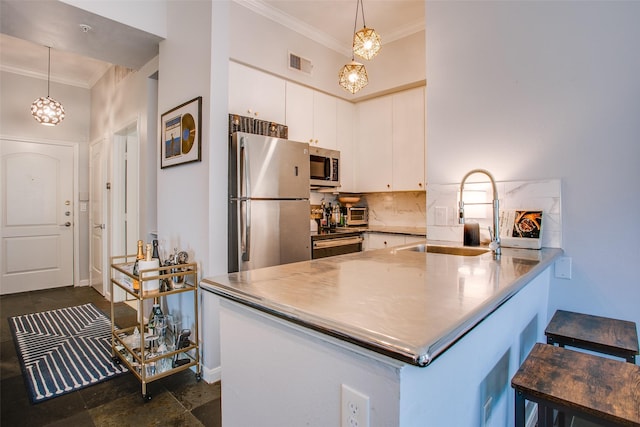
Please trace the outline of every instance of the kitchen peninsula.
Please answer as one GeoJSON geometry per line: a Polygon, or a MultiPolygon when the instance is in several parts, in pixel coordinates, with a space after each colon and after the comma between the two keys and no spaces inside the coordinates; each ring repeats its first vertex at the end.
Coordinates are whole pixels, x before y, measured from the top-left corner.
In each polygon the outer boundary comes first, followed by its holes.
{"type": "Polygon", "coordinates": [[[222,409],[224,425],[301,425],[334,426],[345,425],[343,406],[350,400],[349,389],[363,396],[371,426],[474,425],[511,425],[513,418],[513,393],[509,390],[508,381],[535,342],[540,341],[547,321],[547,296],[553,261],[563,253],[561,249],[524,250],[504,248],[501,259],[495,260],[491,252],[466,256],[452,254],[462,248],[432,247],[440,253],[428,251],[424,244],[350,254],[236,273],[202,280],[201,288],[220,297],[220,324],[222,375],[222,409]]]}

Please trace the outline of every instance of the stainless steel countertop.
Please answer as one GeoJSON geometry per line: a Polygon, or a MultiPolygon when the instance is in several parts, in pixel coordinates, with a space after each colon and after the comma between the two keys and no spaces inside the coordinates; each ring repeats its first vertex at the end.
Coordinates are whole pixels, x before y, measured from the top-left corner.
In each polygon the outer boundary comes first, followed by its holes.
{"type": "Polygon", "coordinates": [[[546,248],[535,250],[503,248],[502,259],[495,261],[491,252],[471,257],[420,252],[390,248],[325,258],[202,279],[201,285],[203,289],[224,297],[393,358],[419,366],[425,366],[486,317],[546,268],[564,252],[560,249],[546,248]]]}

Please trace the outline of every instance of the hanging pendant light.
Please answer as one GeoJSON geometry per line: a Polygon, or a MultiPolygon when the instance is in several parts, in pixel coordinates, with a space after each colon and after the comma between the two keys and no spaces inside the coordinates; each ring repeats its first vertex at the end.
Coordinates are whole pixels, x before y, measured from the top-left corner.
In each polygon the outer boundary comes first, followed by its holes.
{"type": "MultiPolygon", "coordinates": [[[[378,54],[381,48],[381,41],[379,36],[374,29],[366,27],[362,0],[358,0],[358,4],[360,5],[362,10],[363,28],[356,32],[354,27],[353,52],[357,55],[367,60],[370,60],[378,54]]],[[[357,6],[356,17],[356,23],[357,19],[358,7],[357,6]]]]}
{"type": "Polygon", "coordinates": [[[339,84],[346,90],[354,94],[364,87],[368,84],[368,78],[365,66],[363,64],[356,62],[352,57],[352,61],[348,64],[344,65],[339,74],[339,84]]]}
{"type": "Polygon", "coordinates": [[[41,97],[33,101],[31,108],[31,113],[35,120],[44,125],[50,126],[54,126],[60,123],[65,117],[64,107],[60,103],[49,96],[50,88],[50,71],[51,57],[50,52],[52,48],[48,47],[49,54],[48,55],[48,74],[47,97],[41,97]]]}
{"type": "MultiPolygon", "coordinates": [[[[355,61],[354,53],[357,53],[355,49],[357,34],[363,31],[356,32],[359,7],[362,1],[363,0],[357,0],[356,14],[354,24],[354,43],[352,53],[352,61],[349,63],[343,66],[339,73],[339,85],[353,94],[357,92],[368,84],[368,76],[364,65],[355,61]]],[[[373,32],[377,38],[377,48],[375,53],[371,57],[375,55],[380,48],[379,37],[373,32]]],[[[365,26],[364,30],[370,31],[365,26]]],[[[363,14],[363,24],[364,22],[364,12],[363,14]]],[[[360,38],[364,42],[364,38],[360,38]]]]}

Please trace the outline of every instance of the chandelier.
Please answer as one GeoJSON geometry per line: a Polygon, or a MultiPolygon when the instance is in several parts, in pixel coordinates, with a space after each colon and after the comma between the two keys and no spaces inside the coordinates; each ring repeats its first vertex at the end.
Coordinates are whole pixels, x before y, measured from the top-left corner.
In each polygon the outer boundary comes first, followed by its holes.
{"type": "Polygon", "coordinates": [[[48,47],[48,62],[47,97],[41,97],[33,101],[31,108],[31,113],[35,120],[44,125],[50,126],[54,126],[60,123],[65,117],[65,113],[62,104],[50,97],[49,93],[50,91],[50,74],[51,54],[50,56],[51,47],[48,47]]]}

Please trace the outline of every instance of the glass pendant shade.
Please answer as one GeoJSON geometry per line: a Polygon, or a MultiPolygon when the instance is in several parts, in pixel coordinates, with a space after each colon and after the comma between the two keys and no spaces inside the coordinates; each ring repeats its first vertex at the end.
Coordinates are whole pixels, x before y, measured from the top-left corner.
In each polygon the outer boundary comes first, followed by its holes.
{"type": "Polygon", "coordinates": [[[380,50],[381,46],[380,37],[374,29],[365,27],[355,33],[353,43],[353,52],[357,55],[367,60],[369,60],[376,56],[380,50]]]}
{"type": "Polygon", "coordinates": [[[48,72],[47,87],[47,97],[41,97],[33,101],[31,108],[31,113],[35,120],[44,125],[50,126],[54,126],[60,123],[65,117],[65,113],[62,104],[49,96],[50,81],[51,49],[49,46],[48,72]]]}
{"type": "Polygon", "coordinates": [[[339,73],[339,84],[346,90],[354,94],[364,87],[368,84],[368,78],[365,66],[357,62],[353,61],[344,66],[339,73]]]}
{"type": "Polygon", "coordinates": [[[64,108],[59,102],[48,96],[46,97],[41,97],[33,101],[31,108],[31,112],[35,120],[44,125],[53,126],[57,125],[64,119],[65,115],[64,108]]]}

